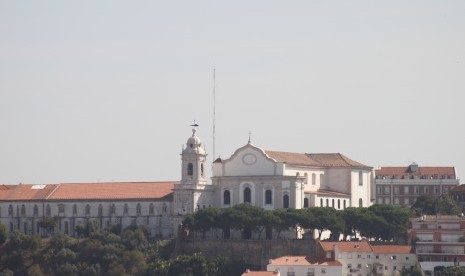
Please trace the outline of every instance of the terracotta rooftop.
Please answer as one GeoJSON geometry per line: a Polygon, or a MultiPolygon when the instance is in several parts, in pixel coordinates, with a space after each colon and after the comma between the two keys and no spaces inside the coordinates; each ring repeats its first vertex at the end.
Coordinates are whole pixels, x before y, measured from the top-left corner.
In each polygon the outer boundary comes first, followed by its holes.
{"type": "Polygon", "coordinates": [[[277,272],[267,271],[247,271],[243,273],[242,276],[275,276],[279,274],[277,272]]]}
{"type": "Polygon", "coordinates": [[[319,167],[349,167],[368,168],[372,168],[370,167],[350,159],[347,157],[339,153],[298,153],[275,151],[270,151],[266,150],[265,153],[271,158],[277,161],[293,165],[299,165],[319,167]]]}
{"type": "Polygon", "coordinates": [[[465,184],[461,184],[461,185],[455,187],[450,190],[450,192],[465,192],[465,184]]]}
{"type": "Polygon", "coordinates": [[[399,178],[399,179],[403,178],[410,179],[416,177],[420,179],[423,177],[432,178],[435,176],[442,179],[445,175],[447,179],[456,179],[455,171],[455,167],[422,167],[418,166],[416,170],[412,170],[412,166],[407,166],[405,167],[382,167],[375,170],[375,175],[379,178],[383,177],[390,178],[395,176],[399,178]]]}
{"type": "Polygon", "coordinates": [[[334,245],[338,245],[338,251],[341,252],[372,252],[372,249],[370,245],[367,241],[350,241],[328,242],[322,242],[324,241],[320,242],[322,248],[324,252],[330,251],[334,251],[334,245]]]}
{"type": "Polygon", "coordinates": [[[270,265],[289,266],[307,266],[311,265],[316,266],[314,265],[323,266],[341,266],[341,263],[338,261],[330,261],[318,258],[309,257],[305,256],[281,256],[283,257],[276,258],[271,260],[270,265]]]}
{"type": "Polygon", "coordinates": [[[172,189],[177,182],[109,182],[105,183],[69,183],[55,184],[33,185],[28,184],[8,185],[9,189],[4,189],[0,190],[0,200],[22,201],[33,200],[89,200],[132,199],[163,199],[172,196],[172,189]]]}
{"type": "Polygon", "coordinates": [[[412,252],[412,248],[411,246],[401,245],[372,245],[373,253],[380,254],[407,254],[412,252]]]}

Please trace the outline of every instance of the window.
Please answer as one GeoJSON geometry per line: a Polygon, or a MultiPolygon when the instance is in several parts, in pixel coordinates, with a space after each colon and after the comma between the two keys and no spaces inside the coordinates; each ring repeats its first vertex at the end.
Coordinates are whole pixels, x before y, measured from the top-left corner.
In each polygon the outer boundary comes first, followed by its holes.
{"type": "Polygon", "coordinates": [[[283,208],[289,208],[289,194],[288,196],[287,194],[283,196],[283,208]]]}
{"type": "Polygon", "coordinates": [[[204,166],[202,162],[201,164],[201,175],[203,178],[204,174],[204,166]]]}
{"type": "Polygon", "coordinates": [[[128,204],[126,203],[125,202],[124,207],[123,213],[126,215],[128,214],[128,204]]]}
{"type": "Polygon", "coordinates": [[[394,199],[394,203],[395,205],[399,205],[400,202],[398,197],[395,197],[394,199]]]}
{"type": "Polygon", "coordinates": [[[102,204],[99,204],[98,209],[98,216],[102,217],[103,215],[103,208],[102,204]]]}
{"type": "Polygon", "coordinates": [[[359,198],[359,207],[363,207],[363,199],[361,198],[359,198]]]}
{"type": "Polygon", "coordinates": [[[75,203],[73,206],[73,215],[77,215],[77,206],[75,203]]]}
{"type": "Polygon", "coordinates": [[[363,173],[361,170],[359,173],[359,186],[363,186],[363,173]]]}
{"type": "Polygon", "coordinates": [[[39,210],[38,211],[38,206],[36,205],[34,205],[33,212],[34,216],[38,216],[39,210]]]}
{"type": "Polygon", "coordinates": [[[312,173],[312,185],[316,185],[316,174],[314,173],[312,173]]]}
{"type": "Polygon", "coordinates": [[[397,194],[395,195],[399,194],[399,188],[400,187],[396,186],[394,188],[394,194],[397,194]]]}
{"type": "Polygon", "coordinates": [[[137,203],[136,208],[136,213],[137,215],[141,215],[141,204],[139,203],[137,203]]]}
{"type": "Polygon", "coordinates": [[[320,207],[321,207],[325,206],[323,204],[323,198],[320,198],[320,207]]]}
{"type": "Polygon", "coordinates": [[[443,187],[443,193],[448,193],[448,187],[443,187]]]}
{"type": "Polygon", "coordinates": [[[379,259],[379,255],[376,255],[375,258],[378,259],[379,259]]]}
{"type": "Polygon", "coordinates": [[[307,276],[314,276],[315,275],[315,271],[314,268],[308,268],[307,276]]]}
{"type": "Polygon", "coordinates": [[[113,215],[116,213],[116,208],[115,204],[111,204],[110,209],[110,214],[113,215]]]}
{"type": "Polygon", "coordinates": [[[8,214],[9,216],[13,216],[13,206],[11,205],[9,205],[8,210],[8,214]]]}
{"type": "Polygon", "coordinates": [[[419,194],[419,187],[415,186],[414,189],[414,194],[419,194]]]}
{"type": "Polygon", "coordinates": [[[304,198],[304,206],[302,207],[307,208],[309,207],[308,198],[304,198]]]}
{"type": "Polygon", "coordinates": [[[390,194],[390,187],[389,186],[385,186],[384,189],[384,193],[386,194],[390,194]]]}
{"type": "Polygon", "coordinates": [[[46,216],[51,216],[51,208],[49,204],[47,204],[46,209],[46,216]]]}
{"type": "Polygon", "coordinates": [[[294,268],[288,268],[287,276],[295,276],[294,268]]]}
{"type": "Polygon", "coordinates": [[[434,186],[433,194],[434,192],[434,194],[438,194],[439,192],[439,188],[436,186],[434,186]]]}
{"type": "Polygon", "coordinates": [[[329,207],[329,199],[326,199],[326,206],[329,207]]]}
{"type": "Polygon", "coordinates": [[[390,198],[389,197],[385,197],[384,199],[384,203],[386,204],[390,204],[390,198]]]}
{"type": "Polygon", "coordinates": [[[340,199],[338,199],[337,204],[337,209],[340,209],[340,199]]]}
{"type": "Polygon", "coordinates": [[[393,260],[396,260],[396,255],[394,255],[390,258],[393,260]]]}
{"type": "Polygon", "coordinates": [[[321,174],[320,175],[320,186],[323,186],[324,182],[324,177],[323,176],[325,175],[321,174]]]}
{"type": "Polygon", "coordinates": [[[347,258],[350,259],[352,259],[352,252],[348,252],[347,254],[347,258]]]}
{"type": "Polygon", "coordinates": [[[346,200],[343,200],[343,207],[345,210],[346,206],[346,200]]]}
{"type": "Polygon", "coordinates": [[[21,206],[21,216],[26,216],[26,208],[24,204],[21,206]]]}
{"type": "Polygon", "coordinates": [[[245,203],[251,203],[251,189],[248,187],[246,187],[243,192],[244,202],[245,203]]]}
{"type": "Polygon", "coordinates": [[[325,268],[321,268],[321,272],[322,274],[326,274],[326,269],[325,268]]]}
{"type": "Polygon", "coordinates": [[[335,205],[335,199],[332,199],[332,206],[334,209],[335,205]]]}
{"type": "Polygon", "coordinates": [[[265,204],[272,204],[272,191],[270,190],[266,190],[265,193],[265,204]]]}
{"type": "Polygon", "coordinates": [[[193,165],[192,163],[188,163],[187,170],[187,174],[188,176],[192,176],[193,174],[193,165]]]}
{"type": "Polygon", "coordinates": [[[383,198],[382,197],[378,197],[377,200],[377,204],[383,204],[383,198]]]}
{"type": "Polygon", "coordinates": [[[410,198],[406,197],[404,199],[404,205],[409,205],[409,199],[410,198]]]}
{"type": "Polygon", "coordinates": [[[64,213],[65,211],[65,205],[63,204],[59,204],[58,207],[58,212],[60,213],[64,213]]]}
{"type": "Polygon", "coordinates": [[[85,215],[88,216],[90,215],[90,205],[88,204],[86,204],[85,209],[85,215]]]}
{"type": "Polygon", "coordinates": [[[424,191],[425,193],[429,193],[429,187],[424,187],[424,191]]]}
{"type": "Polygon", "coordinates": [[[404,194],[409,194],[409,187],[404,187],[404,194]]]}
{"type": "Polygon", "coordinates": [[[357,257],[359,259],[363,258],[362,257],[362,255],[358,254],[357,257]]]}
{"type": "Polygon", "coordinates": [[[383,190],[383,188],[381,187],[377,187],[377,194],[382,194],[383,190]]]}
{"type": "Polygon", "coordinates": [[[225,205],[229,205],[230,203],[230,192],[229,190],[225,190],[223,194],[223,204],[225,205]]]}
{"type": "Polygon", "coordinates": [[[67,221],[65,221],[65,225],[64,234],[68,235],[69,233],[69,222],[67,221]]]}
{"type": "Polygon", "coordinates": [[[154,213],[154,204],[152,203],[150,203],[149,208],[149,214],[153,215],[154,213]]]}
{"type": "Polygon", "coordinates": [[[308,174],[306,173],[304,173],[305,181],[304,179],[304,184],[307,184],[308,182],[308,174]]]}

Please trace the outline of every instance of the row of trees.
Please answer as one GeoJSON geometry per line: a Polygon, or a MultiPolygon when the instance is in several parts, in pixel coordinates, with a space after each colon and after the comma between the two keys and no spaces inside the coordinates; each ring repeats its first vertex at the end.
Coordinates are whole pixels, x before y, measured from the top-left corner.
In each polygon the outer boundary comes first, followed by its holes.
{"type": "MultiPolygon", "coordinates": [[[[170,259],[174,248],[174,241],[152,242],[148,239],[147,231],[143,228],[132,227],[119,233],[99,230],[96,224],[90,223],[81,234],[88,236],[78,239],[59,234],[53,234],[50,238],[42,239],[38,236],[26,235],[18,231],[11,233],[8,238],[0,241],[0,276],[14,275],[146,275],[239,275],[245,270],[243,265],[233,264],[226,258],[219,256],[210,260],[199,254],[187,256],[181,255],[170,259]]],[[[3,233],[4,226],[0,224],[0,233],[3,233]]]]}
{"type": "Polygon", "coordinates": [[[330,207],[314,207],[302,209],[278,209],[270,211],[250,204],[240,204],[230,208],[211,208],[203,209],[186,217],[183,223],[184,230],[201,233],[204,238],[208,232],[220,230],[223,238],[231,228],[242,233],[248,229],[256,233],[258,239],[262,239],[262,234],[265,229],[273,229],[277,234],[275,239],[279,239],[282,231],[295,230],[302,228],[311,231],[316,230],[320,239],[323,231],[327,230],[331,231],[331,239],[338,240],[342,233],[345,240],[347,237],[356,238],[358,233],[365,237],[377,240],[388,241],[406,233],[408,226],[408,219],[412,214],[410,210],[388,205],[376,205],[366,208],[347,208],[341,211],[330,207]]]}
{"type": "Polygon", "coordinates": [[[446,194],[444,194],[438,197],[434,197],[428,194],[421,196],[417,198],[416,202],[412,206],[412,210],[414,210],[417,216],[426,215],[437,215],[435,214],[444,215],[457,215],[463,212],[462,208],[457,201],[450,196],[446,194]]]}

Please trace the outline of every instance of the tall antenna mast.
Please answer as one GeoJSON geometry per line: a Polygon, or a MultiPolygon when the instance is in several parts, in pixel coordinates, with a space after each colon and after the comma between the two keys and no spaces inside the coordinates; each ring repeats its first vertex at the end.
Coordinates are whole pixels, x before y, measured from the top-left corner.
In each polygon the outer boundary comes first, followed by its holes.
{"type": "Polygon", "coordinates": [[[215,151],[215,140],[216,124],[215,120],[216,116],[216,85],[215,74],[216,70],[217,69],[213,68],[213,156],[212,161],[215,161],[216,156],[215,151]]]}

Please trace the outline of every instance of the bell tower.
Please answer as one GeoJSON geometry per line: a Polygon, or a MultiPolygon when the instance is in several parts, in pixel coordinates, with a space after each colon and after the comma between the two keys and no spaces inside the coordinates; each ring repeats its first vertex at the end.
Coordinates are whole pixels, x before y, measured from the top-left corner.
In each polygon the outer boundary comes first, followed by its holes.
{"type": "Polygon", "coordinates": [[[183,216],[187,214],[190,214],[200,209],[210,207],[212,206],[212,196],[213,186],[208,184],[207,185],[206,159],[207,155],[200,139],[196,134],[196,130],[197,124],[193,124],[192,135],[188,138],[187,142],[183,147],[181,155],[181,179],[180,183],[175,185],[174,189],[174,206],[173,210],[175,216],[183,216]]]}
{"type": "Polygon", "coordinates": [[[206,185],[206,179],[205,164],[207,155],[202,147],[202,142],[196,134],[196,130],[195,127],[192,131],[192,136],[188,139],[185,148],[184,146],[181,154],[182,164],[182,178],[181,183],[185,185],[193,185],[191,186],[206,185]]]}

